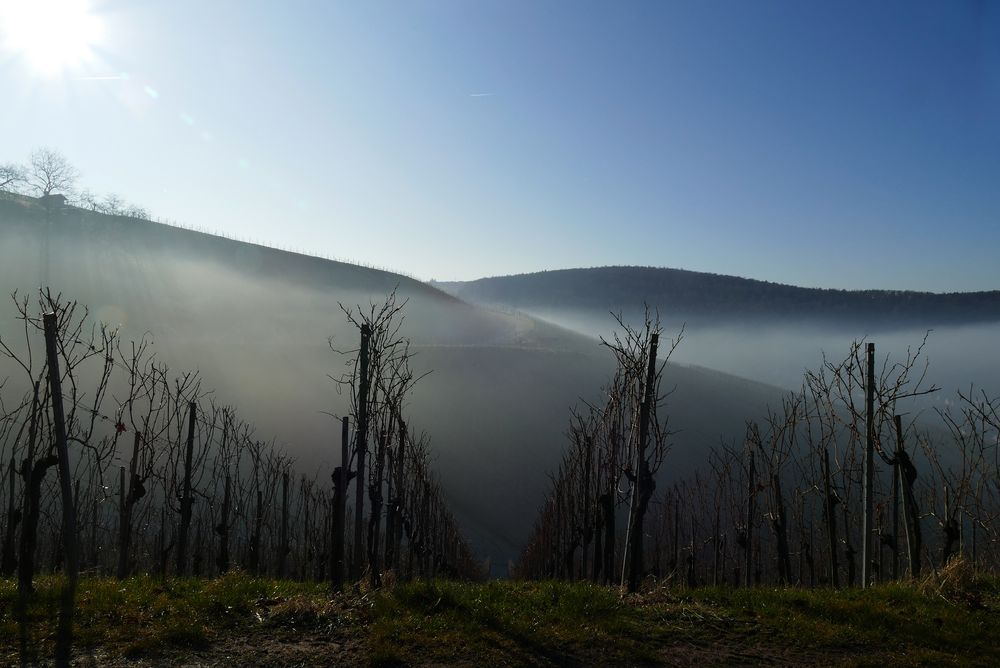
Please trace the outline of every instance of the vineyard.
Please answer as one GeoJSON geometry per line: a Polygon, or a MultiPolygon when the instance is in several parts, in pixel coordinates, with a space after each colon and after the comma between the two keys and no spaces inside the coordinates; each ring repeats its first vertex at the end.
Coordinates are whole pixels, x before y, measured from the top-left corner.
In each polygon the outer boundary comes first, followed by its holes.
{"type": "Polygon", "coordinates": [[[408,341],[400,335],[403,306],[393,295],[366,310],[344,307],[343,316],[358,327],[358,348],[336,352],[348,370],[334,379],[337,388],[349,394],[352,414],[331,422],[331,448],[337,447],[343,462],[327,480],[295,470],[294,461],[273,442],[257,437],[253,425],[206,390],[196,372],[173,372],[158,361],[149,341],[122,341],[114,328],[91,322],[85,308],[44,291],[35,299],[14,295],[13,304],[25,336],[20,341],[0,341],[0,350],[20,376],[9,377],[3,386],[0,446],[7,469],[3,485],[4,511],[1,575],[17,577],[20,609],[29,605],[38,573],[64,573],[67,579],[58,659],[68,658],[74,592],[80,575],[113,575],[121,580],[135,574],[214,577],[235,570],[282,579],[329,581],[335,590],[365,578],[376,588],[388,572],[398,581],[431,577],[483,578],[483,572],[450,513],[431,465],[430,439],[406,422],[404,402],[419,378],[409,369],[408,341]]]}
{"type": "MultiPolygon", "coordinates": [[[[329,475],[302,470],[277,442],[258,436],[253,425],[204,387],[198,372],[174,371],[158,360],[151,339],[124,340],[113,327],[92,321],[85,307],[43,290],[33,297],[14,295],[11,304],[24,336],[0,340],[6,366],[0,420],[0,452],[5,462],[0,576],[12,578],[4,638],[16,641],[22,662],[51,649],[60,665],[74,657],[74,636],[134,654],[225,637],[237,620],[218,616],[218,607],[236,585],[258,593],[231,605],[261,622],[284,605],[305,605],[314,623],[317,614],[345,615],[366,640],[352,662],[416,660],[404,648],[422,647],[435,661],[451,639],[421,636],[422,618],[437,615],[444,593],[433,603],[407,582],[485,581],[488,567],[464,537],[433,468],[430,440],[406,411],[407,401],[420,386],[404,328],[406,302],[390,292],[384,301],[340,308],[357,335],[349,349],[330,338],[331,389],[347,396],[349,413],[330,416],[330,447],[340,463],[329,475]],[[134,615],[176,597],[164,620],[192,605],[192,627],[180,618],[135,647],[102,626],[92,607],[102,596],[114,598],[138,586],[137,596],[157,596],[134,615]],[[379,640],[378,629],[397,613],[414,625],[379,640]],[[103,582],[123,583],[114,595],[103,582]]],[[[921,401],[939,389],[926,383],[922,344],[900,360],[877,357],[873,342],[855,342],[845,360],[826,361],[761,421],[747,420],[745,440],[707,447],[705,470],[667,483],[672,439],[667,363],[684,333],[661,343],[662,325],[649,309],[644,322],[635,327],[619,317],[617,335],[603,342],[617,369],[595,403],[581,404],[569,414],[568,445],[520,557],[509,569],[517,580],[575,581],[593,589],[567,589],[533,613],[547,619],[560,596],[596,596],[619,615],[646,615],[680,593],[704,590],[714,606],[719,592],[777,588],[781,591],[852,591],[907,581],[925,587],[957,568],[970,583],[954,604],[992,609],[997,558],[1000,402],[970,390],[945,409],[925,409],[921,401]],[[620,588],[632,598],[602,599],[620,588]]],[[[669,636],[628,641],[608,630],[607,647],[628,646],[614,661],[654,656],[669,636]]],[[[512,589],[451,592],[474,610],[488,593],[518,605],[512,589]]],[[[514,654],[496,659],[535,662],[539,656],[514,654]]],[[[562,659],[582,661],[587,652],[577,647],[562,659]]],[[[438,623],[463,625],[461,616],[438,623]]]]}
{"type": "Polygon", "coordinates": [[[0,159],[0,667],[277,667],[1000,666],[1000,90],[1000,2],[595,2],[482,0],[470,2],[0,0],[0,84],[5,133],[0,159]]]}
{"type": "Polygon", "coordinates": [[[994,573],[1000,559],[1000,401],[972,388],[941,409],[924,409],[920,400],[940,390],[925,382],[927,363],[922,342],[903,359],[877,358],[874,342],[855,342],[844,360],[825,360],[819,370],[806,372],[800,390],[787,393],[780,406],[770,409],[764,421],[748,420],[744,442],[706,446],[704,469],[656,492],[656,474],[668,460],[671,433],[663,374],[669,354],[658,356],[659,320],[648,312],[644,325],[636,329],[619,320],[623,334],[605,343],[617,360],[618,370],[604,392],[605,402],[574,410],[568,432],[570,442],[515,572],[523,578],[584,579],[640,591],[644,582],[722,586],[866,587],[943,570],[956,555],[968,559],[975,569],[994,573]]]}

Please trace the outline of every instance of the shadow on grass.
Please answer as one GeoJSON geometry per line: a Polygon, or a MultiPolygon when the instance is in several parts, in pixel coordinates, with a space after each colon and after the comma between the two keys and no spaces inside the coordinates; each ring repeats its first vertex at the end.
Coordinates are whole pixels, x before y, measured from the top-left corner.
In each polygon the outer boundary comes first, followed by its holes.
{"type": "Polygon", "coordinates": [[[504,582],[470,585],[445,582],[407,584],[378,598],[375,605],[372,633],[374,658],[386,665],[408,661],[454,661],[457,649],[464,657],[474,656],[484,664],[509,663],[536,663],[556,665],[580,665],[593,656],[597,647],[607,660],[633,663],[647,663],[656,661],[656,653],[646,645],[653,637],[643,632],[639,612],[622,603],[615,591],[585,584],[504,582]]]}

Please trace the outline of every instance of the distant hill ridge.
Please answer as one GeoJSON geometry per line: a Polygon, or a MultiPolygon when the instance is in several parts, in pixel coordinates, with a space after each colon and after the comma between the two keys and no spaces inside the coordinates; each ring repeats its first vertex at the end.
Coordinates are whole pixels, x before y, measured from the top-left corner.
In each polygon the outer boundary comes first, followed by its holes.
{"type": "Polygon", "coordinates": [[[679,269],[630,266],[602,267],[557,270],[486,278],[465,282],[440,282],[434,284],[464,300],[518,308],[601,309],[628,309],[648,303],[678,315],[706,320],[753,319],[863,320],[902,325],[936,325],[993,322],[1000,321],[1000,290],[976,292],[944,293],[883,290],[849,290],[800,287],[753,279],[679,269]]]}

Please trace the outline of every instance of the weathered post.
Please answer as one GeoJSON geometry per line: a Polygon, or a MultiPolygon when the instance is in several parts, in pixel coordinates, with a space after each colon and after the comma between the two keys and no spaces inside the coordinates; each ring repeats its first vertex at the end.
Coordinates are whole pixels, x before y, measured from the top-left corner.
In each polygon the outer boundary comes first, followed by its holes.
{"type": "Polygon", "coordinates": [[[217,567],[220,574],[224,574],[229,570],[230,562],[229,544],[230,530],[231,490],[231,476],[227,474],[225,480],[224,492],[220,522],[214,529],[219,536],[219,553],[216,562],[217,567]]]}
{"type": "Polygon", "coordinates": [[[303,523],[302,538],[299,542],[298,571],[297,575],[299,579],[304,581],[308,579],[308,563],[311,558],[311,551],[310,540],[311,536],[310,513],[310,497],[305,475],[302,475],[300,483],[300,506],[302,510],[303,523]]]}
{"type": "MultiPolygon", "coordinates": [[[[616,523],[615,510],[617,489],[615,480],[609,475],[606,482],[607,487],[600,499],[604,529],[603,564],[602,568],[604,575],[603,580],[605,585],[611,584],[616,568],[616,523]]],[[[612,460],[608,469],[613,472],[618,465],[616,455],[620,446],[620,426],[617,421],[613,419],[609,432],[609,442],[612,455],[612,460]]]]}
{"type": "Polygon", "coordinates": [[[90,528],[88,550],[88,563],[89,567],[94,569],[97,574],[101,573],[98,543],[97,536],[101,512],[100,500],[95,496],[91,501],[92,509],[90,528]]]}
{"type": "Polygon", "coordinates": [[[673,550],[672,558],[670,562],[671,576],[672,580],[679,578],[680,556],[681,552],[680,541],[680,523],[679,498],[675,497],[673,501],[672,546],[673,550]]]}
{"type": "MultiPolygon", "coordinates": [[[[320,532],[321,538],[319,555],[316,560],[315,578],[318,583],[326,579],[327,568],[333,568],[333,519],[337,509],[337,499],[331,498],[329,503],[316,503],[316,510],[323,513],[323,528],[320,532]]],[[[333,578],[332,572],[329,577],[333,578]]]]}
{"type": "MultiPolygon", "coordinates": [[[[85,567],[85,561],[82,555],[83,550],[80,546],[80,535],[82,532],[80,529],[80,510],[81,506],[80,497],[80,479],[78,478],[74,480],[73,495],[73,506],[77,513],[77,517],[78,535],[77,539],[78,547],[78,558],[80,561],[80,566],[81,568],[85,567]]],[[[58,566],[61,562],[57,555],[53,565],[58,566]]],[[[947,513],[947,504],[946,506],[946,515],[947,513]]]]}
{"type": "Polygon", "coordinates": [[[775,473],[772,476],[772,489],[775,499],[776,515],[772,520],[777,541],[779,574],[779,579],[782,584],[791,584],[792,579],[789,547],[787,535],[787,519],[779,474],[775,473]]]}
{"type": "Polygon", "coordinates": [[[979,517],[978,510],[979,506],[977,502],[977,512],[970,523],[971,527],[971,560],[974,571],[978,565],[977,540],[977,525],[979,522],[979,517]]]}
{"type": "MultiPolygon", "coordinates": [[[[727,570],[728,558],[727,546],[728,542],[728,533],[723,533],[721,537],[721,556],[720,579],[722,585],[727,585],[727,578],[726,574],[727,570]]],[[[734,577],[733,584],[734,587],[738,585],[738,579],[734,577]]],[[[738,568],[733,570],[738,570],[738,568]]]]}
{"type": "Polygon", "coordinates": [[[56,666],[69,666],[72,644],[72,628],[76,589],[79,575],[78,544],[76,513],[72,491],[66,427],[61,388],[61,378],[58,355],[58,320],[56,312],[43,313],[43,319],[53,418],[53,426],[56,444],[63,513],[63,538],[65,553],[67,582],[62,591],[56,649],[56,666]]]}
{"type": "Polygon", "coordinates": [[[746,587],[752,586],[753,582],[752,559],[753,549],[753,524],[755,513],[755,503],[756,485],[755,476],[754,453],[749,449],[748,486],[746,525],[745,556],[745,562],[744,566],[745,570],[744,578],[746,587]]]}
{"type": "Polygon", "coordinates": [[[202,537],[203,535],[204,517],[199,515],[196,527],[191,572],[194,577],[200,577],[202,573],[203,553],[203,547],[204,543],[202,537]]]}
{"type": "Polygon", "coordinates": [[[713,527],[713,553],[712,587],[719,587],[719,580],[721,561],[720,530],[720,506],[716,505],[715,517],[713,527]]]}
{"type": "Polygon", "coordinates": [[[601,496],[597,497],[595,509],[594,542],[593,559],[593,565],[591,573],[591,581],[597,584],[601,575],[602,567],[603,543],[602,539],[603,535],[603,528],[601,508],[601,496]]]}
{"type": "Polygon", "coordinates": [[[825,499],[824,508],[824,517],[826,521],[828,544],[830,559],[830,582],[833,588],[839,588],[839,573],[837,551],[837,539],[835,507],[837,503],[837,499],[833,492],[831,481],[829,450],[825,448],[823,456],[824,495],[825,499]]]}
{"type": "Polygon", "coordinates": [[[288,494],[289,474],[287,470],[282,473],[282,517],[280,531],[278,569],[277,575],[278,579],[283,579],[286,573],[287,557],[289,552],[288,539],[288,521],[289,517],[288,500],[288,494]]]}
{"type": "Polygon", "coordinates": [[[134,434],[132,457],[129,466],[128,488],[126,489],[125,468],[120,466],[119,551],[116,573],[117,579],[124,579],[128,574],[128,564],[131,536],[131,525],[132,509],[135,504],[145,493],[137,471],[141,436],[138,430],[134,434]]]}
{"type": "Polygon", "coordinates": [[[126,535],[128,531],[126,519],[127,507],[126,471],[124,466],[119,466],[119,542],[118,557],[116,571],[116,576],[119,580],[124,578],[127,567],[126,535]]]}
{"type": "Polygon", "coordinates": [[[15,539],[17,526],[21,519],[21,511],[16,506],[16,469],[14,455],[12,454],[8,468],[9,479],[8,483],[9,499],[7,511],[2,554],[0,558],[0,576],[7,577],[14,573],[16,567],[15,548],[15,539]]]}
{"type": "Polygon", "coordinates": [[[355,435],[357,460],[356,473],[357,480],[354,512],[355,516],[353,555],[350,577],[355,581],[360,577],[364,557],[363,518],[365,483],[365,461],[367,449],[369,377],[369,348],[372,328],[365,322],[361,327],[361,345],[359,357],[359,376],[357,404],[357,426],[355,435]]]}
{"type": "Polygon", "coordinates": [[[694,588],[696,584],[695,572],[696,564],[696,531],[695,516],[692,512],[690,519],[690,527],[691,531],[690,542],[690,553],[688,558],[687,579],[687,584],[689,588],[694,588]]]}
{"type": "Polygon", "coordinates": [[[942,547],[942,558],[941,563],[942,567],[946,566],[952,554],[955,543],[960,539],[960,528],[954,516],[960,512],[951,507],[949,486],[945,483],[944,488],[944,520],[942,528],[944,535],[944,541],[942,547]]]}
{"type": "Polygon", "coordinates": [[[176,568],[178,577],[185,575],[187,570],[187,558],[188,536],[192,513],[192,492],[191,488],[196,412],[197,407],[194,401],[190,401],[188,406],[189,412],[188,428],[185,455],[185,468],[182,492],[180,518],[180,522],[178,531],[176,568]]]}
{"type": "Polygon", "coordinates": [[[331,557],[331,577],[333,589],[338,592],[342,589],[344,581],[344,552],[346,521],[346,504],[347,490],[350,478],[349,467],[349,423],[347,417],[343,417],[341,433],[341,465],[334,471],[334,488],[331,557]]]}
{"type": "Polygon", "coordinates": [[[421,527],[420,537],[421,551],[421,555],[420,564],[422,577],[426,580],[431,579],[430,561],[432,548],[430,530],[430,505],[431,493],[430,482],[425,479],[423,483],[424,488],[423,492],[421,508],[421,517],[420,521],[421,527]]]}
{"type": "Polygon", "coordinates": [[[320,533],[322,538],[320,545],[320,552],[316,562],[316,581],[321,582],[328,578],[327,572],[332,566],[332,556],[333,552],[332,547],[333,517],[335,513],[336,499],[331,497],[326,503],[321,503],[317,504],[317,508],[322,510],[323,519],[322,520],[323,528],[320,533]]]}
{"type": "MultiPolygon", "coordinates": [[[[158,560],[157,564],[158,568],[158,572],[162,579],[166,579],[169,554],[173,546],[173,542],[168,542],[167,529],[167,506],[165,502],[161,507],[160,520],[160,527],[158,536],[156,540],[156,547],[158,560]]],[[[166,485],[164,482],[164,498],[166,498],[166,485]]]]}
{"type": "Polygon", "coordinates": [[[916,477],[916,470],[905,451],[904,444],[901,417],[897,415],[893,417],[897,440],[896,458],[899,466],[900,484],[903,504],[904,529],[907,541],[907,553],[911,579],[916,579],[920,573],[920,562],[921,536],[919,520],[916,503],[914,499],[912,487],[916,477]]]}
{"type": "Polygon", "coordinates": [[[892,482],[892,496],[891,505],[892,509],[891,536],[891,562],[892,578],[894,581],[899,579],[899,545],[900,541],[899,530],[899,495],[900,467],[898,457],[894,456],[892,467],[893,471],[892,482]]]}
{"type": "Polygon", "coordinates": [[[643,389],[643,399],[640,407],[638,440],[632,513],[629,531],[629,565],[628,592],[638,592],[643,572],[643,560],[644,516],[652,493],[653,481],[646,455],[651,408],[654,400],[656,373],[656,360],[658,341],[658,333],[651,333],[648,355],[646,379],[643,389]]]}
{"type": "MultiPolygon", "coordinates": [[[[808,528],[808,539],[804,539],[802,547],[805,554],[805,561],[809,574],[809,588],[815,587],[816,580],[815,573],[815,562],[813,550],[814,537],[813,522],[810,517],[808,528]]],[[[804,580],[800,576],[800,580],[804,580]]]]}
{"type": "Polygon", "coordinates": [[[263,496],[262,492],[259,488],[256,492],[256,506],[254,520],[253,532],[251,538],[249,571],[256,576],[260,573],[260,560],[261,538],[263,519],[263,496]]]}
{"type": "Polygon", "coordinates": [[[382,557],[385,570],[392,569],[393,551],[394,525],[395,515],[394,510],[395,498],[394,494],[396,491],[394,487],[395,479],[395,462],[397,454],[393,449],[387,447],[386,454],[385,471],[386,501],[385,505],[386,523],[382,557]]]}
{"type": "Polygon", "coordinates": [[[865,456],[863,462],[863,502],[864,510],[862,528],[862,569],[861,573],[862,583],[862,588],[867,588],[871,583],[871,571],[874,552],[873,548],[874,510],[874,457],[875,423],[874,407],[875,391],[875,343],[868,343],[866,351],[866,435],[865,456]]]}
{"type": "Polygon", "coordinates": [[[616,535],[615,501],[614,492],[609,490],[603,494],[600,499],[604,529],[604,551],[602,560],[603,580],[605,585],[611,584],[615,569],[616,535]]]}
{"type": "Polygon", "coordinates": [[[393,522],[392,555],[391,566],[399,580],[403,529],[403,510],[405,503],[406,488],[405,483],[405,460],[407,429],[405,422],[400,418],[399,425],[399,440],[397,450],[396,463],[395,499],[393,503],[393,522]]]}
{"type": "MultiPolygon", "coordinates": [[[[34,592],[33,583],[37,542],[37,534],[40,512],[41,485],[47,470],[58,463],[58,458],[54,455],[49,455],[33,462],[28,458],[22,461],[21,473],[24,483],[24,515],[22,519],[21,534],[18,550],[19,556],[17,564],[19,601],[23,601],[26,596],[34,592]]],[[[40,386],[36,381],[33,390],[32,410],[29,424],[28,453],[34,452],[38,434],[38,426],[40,415],[40,386]]]]}
{"type": "Polygon", "coordinates": [[[580,579],[586,579],[588,571],[588,549],[593,536],[593,524],[592,519],[593,511],[591,501],[591,483],[593,463],[593,442],[590,434],[584,434],[585,453],[584,474],[583,507],[583,541],[581,553],[581,560],[580,579]]]}
{"type": "Polygon", "coordinates": [[[374,484],[370,485],[369,490],[371,505],[368,535],[368,554],[370,571],[371,586],[376,589],[381,586],[381,566],[379,560],[379,545],[381,524],[382,502],[382,489],[385,454],[388,444],[388,435],[383,431],[378,440],[374,473],[374,484]]]}

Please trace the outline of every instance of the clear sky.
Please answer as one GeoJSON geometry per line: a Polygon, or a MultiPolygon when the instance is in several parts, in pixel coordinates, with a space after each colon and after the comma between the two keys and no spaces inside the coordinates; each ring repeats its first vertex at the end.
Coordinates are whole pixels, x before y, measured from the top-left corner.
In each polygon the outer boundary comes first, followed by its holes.
{"type": "Polygon", "coordinates": [[[624,264],[670,266],[814,286],[953,290],[1000,289],[1000,2],[677,2],[435,1],[0,0],[0,162],[22,160],[39,144],[59,148],[83,171],[82,183],[98,193],[115,192],[160,216],[194,226],[444,280],[567,267],[624,264]]]}

